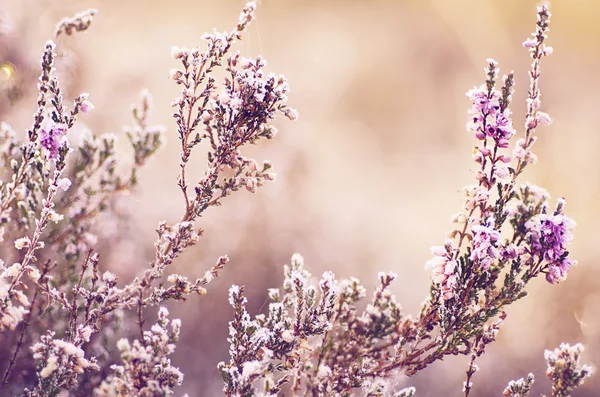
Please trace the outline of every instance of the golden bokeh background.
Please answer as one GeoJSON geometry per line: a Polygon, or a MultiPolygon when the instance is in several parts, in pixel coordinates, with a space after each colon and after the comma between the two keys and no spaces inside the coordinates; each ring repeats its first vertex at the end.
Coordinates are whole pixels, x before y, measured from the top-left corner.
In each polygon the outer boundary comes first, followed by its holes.
{"type": "MultiPolygon", "coordinates": [[[[461,187],[474,181],[471,153],[475,141],[465,130],[469,102],[463,93],[484,81],[485,58],[494,57],[502,71],[516,70],[516,93],[513,105],[516,126],[522,127],[530,59],[520,44],[535,28],[535,0],[369,0],[311,1],[261,0],[255,21],[238,47],[244,56],[264,55],[270,71],[286,74],[291,86],[290,104],[300,112],[299,122],[278,121],[278,137],[246,151],[258,160],[271,159],[279,177],[256,193],[239,192],[199,220],[206,235],[174,265],[173,270],[193,277],[203,274],[223,253],[232,259],[222,276],[208,287],[209,295],[170,306],[172,315],[183,319],[182,339],[172,360],[186,375],[178,394],[220,396],[221,382],[216,370],[217,361],[227,360],[227,322],[231,314],[226,293],[232,283],[245,285],[253,314],[264,308],[267,288],[281,285],[282,266],[294,252],[301,252],[314,275],[333,269],[338,277],[358,276],[372,292],[378,271],[395,271],[399,277],[393,288],[406,312],[416,314],[428,291],[429,275],[424,268],[430,246],[441,244],[450,228],[450,215],[462,209],[461,187]]],[[[179,163],[177,135],[169,106],[180,90],[168,77],[168,70],[179,65],[169,57],[171,46],[199,46],[204,31],[232,29],[244,1],[140,0],[0,0],[0,118],[22,132],[31,125],[35,102],[35,82],[44,41],[53,36],[55,22],[90,6],[100,10],[88,33],[58,39],[58,69],[68,97],[87,91],[97,110],[81,118],[77,128],[91,128],[95,133],[120,132],[131,120],[129,108],[144,87],[155,97],[152,121],[168,127],[167,144],[140,174],[141,185],[134,193],[120,200],[118,212],[130,214],[120,226],[120,241],[110,241],[111,227],[100,228],[101,265],[118,273],[123,281],[133,277],[154,258],[154,230],[161,219],[176,223],[183,212],[181,194],[176,184],[179,163]]],[[[554,0],[549,44],[556,50],[542,65],[542,107],[555,119],[551,126],[540,130],[534,150],[539,156],[538,165],[528,168],[523,178],[547,188],[553,197],[566,196],[568,214],[578,222],[571,254],[580,261],[563,284],[552,286],[540,279],[531,284],[530,296],[512,306],[498,340],[478,362],[481,371],[475,375],[472,396],[500,395],[509,380],[536,373],[535,393],[550,393],[544,374],[543,350],[557,347],[560,342],[583,342],[587,348],[584,358],[588,363],[600,363],[600,246],[597,226],[600,221],[600,111],[600,29],[597,20],[600,2],[593,0],[554,0]]],[[[440,361],[411,379],[394,379],[396,385],[416,385],[418,396],[460,396],[468,359],[461,356],[440,361]]],[[[600,379],[594,377],[576,395],[599,396],[600,379]]],[[[199,178],[203,175],[204,154],[199,148],[189,174],[199,178]]],[[[119,150],[128,153],[124,134],[119,150]]]]}

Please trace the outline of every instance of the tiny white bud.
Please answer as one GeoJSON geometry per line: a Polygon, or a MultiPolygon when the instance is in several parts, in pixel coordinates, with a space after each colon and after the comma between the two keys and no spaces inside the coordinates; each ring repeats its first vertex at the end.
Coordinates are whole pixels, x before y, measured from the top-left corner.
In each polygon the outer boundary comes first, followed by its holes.
{"type": "Polygon", "coordinates": [[[282,338],[286,343],[290,343],[294,341],[295,337],[294,336],[290,330],[284,330],[282,333],[282,338]]]}
{"type": "Polygon", "coordinates": [[[175,80],[175,81],[179,80],[182,76],[183,74],[180,70],[176,69],[171,69],[169,73],[169,78],[175,80]]]}
{"type": "Polygon", "coordinates": [[[30,243],[31,243],[29,237],[25,236],[27,237],[18,238],[20,239],[15,240],[14,245],[17,250],[20,250],[26,247],[29,247],[30,243]]]}

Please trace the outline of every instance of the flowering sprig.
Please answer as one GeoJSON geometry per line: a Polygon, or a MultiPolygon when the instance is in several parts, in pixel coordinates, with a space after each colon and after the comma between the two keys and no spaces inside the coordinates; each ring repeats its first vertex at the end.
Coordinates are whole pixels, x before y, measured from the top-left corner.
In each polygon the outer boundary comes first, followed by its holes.
{"type": "Polygon", "coordinates": [[[55,33],[56,37],[63,33],[69,36],[75,32],[79,32],[86,31],[90,26],[93,20],[93,18],[97,13],[97,9],[88,9],[77,14],[72,17],[67,17],[63,19],[57,24],[55,33]]]}
{"type": "MultiPolygon", "coordinates": [[[[16,134],[6,125],[2,123],[2,137],[5,143],[2,159],[13,172],[12,183],[1,184],[0,226],[6,225],[17,210],[27,215],[18,217],[17,228],[2,228],[2,237],[14,241],[13,250],[25,252],[22,261],[0,269],[0,331],[13,330],[25,321],[21,329],[21,342],[28,327],[33,340],[40,339],[46,346],[67,343],[80,359],[87,351],[97,351],[98,341],[91,337],[118,324],[124,310],[136,310],[141,338],[129,349],[121,342],[119,350],[148,355],[146,364],[128,360],[130,355],[123,356],[124,366],[115,368],[112,384],[128,393],[152,393],[160,389],[165,394],[182,380],[181,373],[156,381],[168,366],[165,357],[173,351],[175,339],[161,347],[153,344],[166,318],[163,311],[159,311],[159,325],[152,328],[150,336],[145,330],[144,308],[170,300],[185,301],[190,294],[206,295],[206,286],[216,277],[229,260],[225,255],[201,277],[193,281],[173,273],[163,282],[164,271],[183,251],[195,244],[204,231],[193,223],[203,211],[220,203],[220,199],[243,187],[252,192],[266,181],[275,179],[268,160],[261,166],[241,153],[241,146],[275,136],[276,129],[269,124],[278,112],[294,119],[296,113],[285,105],[289,88],[283,76],[267,75],[263,70],[266,64],[262,59],[242,61],[239,53],[225,57],[253,17],[256,5],[249,3],[242,11],[239,22],[232,33],[215,33],[205,37],[208,43],[206,51],[174,49],[173,56],[182,61],[186,73],[177,82],[185,87],[178,103],[183,113],[175,115],[182,143],[182,171],[180,181],[185,181],[185,167],[195,145],[206,139],[210,146],[207,172],[194,189],[195,198],[188,200],[187,186],[183,189],[187,201],[181,221],[173,225],[161,221],[157,230],[156,259],[142,276],[120,287],[116,276],[109,272],[101,273],[99,255],[92,247],[98,242],[92,228],[99,215],[110,211],[112,202],[119,192],[131,190],[137,183],[138,171],[163,143],[164,128],[149,124],[150,95],[143,92],[141,104],[133,108],[134,126],[125,130],[134,151],[129,173],[124,174],[116,155],[116,136],[109,134],[94,136],[88,131],[81,132],[78,146],[72,146],[69,132],[74,126],[76,115],[94,110],[85,93],[77,97],[71,110],[64,105],[62,93],[54,73],[55,45],[49,41],[42,60],[42,74],[39,85],[40,99],[28,141],[19,152],[16,134]],[[228,76],[217,86],[213,73],[226,59],[228,76]],[[36,332],[47,324],[56,331],[50,336],[36,332]],[[28,231],[34,222],[35,226],[30,235],[13,237],[15,230],[28,231]],[[38,294],[48,301],[48,307],[39,310],[38,294]],[[31,302],[26,293],[32,286],[35,293],[31,302]],[[44,312],[53,314],[50,324],[44,312]],[[129,390],[130,381],[136,384],[129,390]]],[[[44,389],[53,392],[76,387],[81,372],[87,381],[94,379],[88,372],[98,368],[94,356],[89,359],[95,365],[55,368],[59,361],[48,354],[35,354],[39,370],[36,375],[38,386],[26,395],[46,395],[44,389]]],[[[91,10],[61,21],[57,28],[57,35],[82,31],[88,28],[95,11],[91,10]]],[[[10,379],[11,371],[23,374],[26,367],[18,359],[20,341],[4,375],[4,384],[10,379]]],[[[85,390],[91,391],[97,384],[85,384],[85,390]]]]}
{"type": "MultiPolygon", "coordinates": [[[[62,216],[56,212],[54,200],[60,189],[66,190],[69,184],[68,179],[62,178],[67,163],[66,159],[71,150],[69,142],[65,137],[66,131],[73,126],[83,104],[87,99],[87,94],[83,94],[75,99],[73,108],[69,111],[64,104],[58,81],[54,74],[55,45],[49,40],[42,58],[42,72],[38,85],[39,93],[38,108],[34,116],[34,126],[28,133],[28,141],[21,146],[22,157],[10,159],[12,175],[11,183],[3,183],[0,192],[0,223],[6,225],[14,215],[18,220],[18,230],[29,231],[31,223],[35,225],[32,235],[16,238],[14,244],[15,250],[25,250],[22,260],[9,268],[18,270],[10,275],[10,282],[0,298],[0,318],[7,316],[15,320],[23,319],[15,313],[25,314],[22,310],[13,308],[11,300],[22,295],[26,285],[21,282],[22,275],[33,270],[32,266],[37,260],[36,251],[45,247],[42,237],[49,221],[59,222],[62,216]],[[47,123],[43,126],[44,119],[47,123]]],[[[11,322],[10,328],[14,329],[18,322],[11,322]]],[[[27,306],[21,297],[22,306],[27,306]]],[[[3,279],[0,284],[5,284],[3,279]]]]}
{"type": "MultiPolygon", "coordinates": [[[[229,74],[220,85],[212,74],[217,67],[221,67],[224,59],[235,40],[241,40],[243,32],[254,17],[255,3],[248,3],[241,12],[238,23],[231,33],[216,33],[204,35],[207,45],[206,50],[173,48],[172,57],[182,63],[182,69],[171,70],[171,76],[182,88],[181,96],[174,100],[172,104],[176,109],[174,115],[181,145],[180,173],[178,183],[184,197],[185,211],[180,222],[172,226],[162,222],[157,230],[156,255],[151,267],[138,282],[127,289],[128,297],[124,298],[124,304],[128,306],[135,302],[138,307],[139,323],[143,324],[141,313],[144,306],[160,301],[160,295],[151,291],[153,284],[162,277],[166,268],[188,247],[194,244],[204,231],[194,226],[194,222],[207,208],[221,204],[221,199],[242,188],[252,192],[266,181],[274,179],[270,162],[266,161],[260,167],[254,159],[246,158],[240,151],[242,146],[255,143],[262,138],[273,138],[276,128],[269,124],[279,112],[294,120],[297,114],[285,104],[289,87],[283,76],[265,75],[262,69],[266,64],[262,59],[240,61],[240,52],[227,56],[225,69],[229,74]],[[205,140],[209,142],[208,162],[204,177],[199,180],[194,190],[195,197],[191,198],[187,178],[187,165],[194,147],[205,140]]],[[[205,290],[201,286],[206,282],[198,280],[194,286],[189,286],[184,290],[203,294],[205,290]]],[[[228,260],[220,258],[218,266],[211,269],[210,273],[216,275],[228,260]]]]}
{"type": "Polygon", "coordinates": [[[185,200],[186,210],[183,221],[191,221],[210,206],[220,204],[220,199],[243,186],[252,191],[265,180],[273,180],[273,174],[267,172],[271,164],[265,163],[261,170],[255,162],[244,157],[239,150],[242,145],[253,143],[262,137],[270,138],[274,136],[276,129],[268,124],[279,111],[292,119],[297,118],[295,111],[285,105],[289,86],[283,76],[265,75],[262,69],[267,63],[259,57],[255,60],[245,59],[238,52],[227,56],[225,70],[229,75],[220,85],[211,74],[214,69],[221,66],[234,41],[241,40],[241,34],[254,17],[255,3],[248,3],[241,13],[238,25],[231,33],[214,32],[203,37],[208,42],[207,50],[174,48],[171,55],[182,63],[182,69],[173,69],[170,75],[182,88],[182,94],[172,104],[176,109],[174,114],[181,144],[181,156],[179,184],[185,200]],[[208,154],[209,168],[194,190],[196,198],[189,197],[186,169],[193,147],[208,138],[211,149],[208,154]],[[221,172],[227,169],[232,170],[235,177],[221,177],[221,172]]]}
{"type": "MultiPolygon", "coordinates": [[[[457,316],[457,310],[470,318],[473,307],[487,319],[500,308],[523,296],[525,284],[540,273],[546,273],[548,281],[555,282],[565,278],[566,272],[574,262],[567,257],[566,244],[570,241],[573,222],[563,214],[564,199],[560,201],[554,216],[549,219],[546,215],[547,194],[541,196],[543,202],[536,202],[533,208],[529,208],[531,200],[530,193],[540,189],[525,185],[516,191],[514,182],[527,163],[532,161],[533,155],[518,153],[516,167],[510,167],[511,157],[502,151],[509,147],[511,138],[515,135],[509,107],[512,97],[514,81],[512,73],[504,77],[504,83],[500,90],[495,89],[498,72],[496,61],[488,60],[486,71],[487,79],[484,85],[469,91],[468,95],[473,102],[468,128],[483,145],[475,148],[474,160],[481,166],[476,175],[479,184],[466,188],[465,212],[455,215],[454,220],[459,225],[452,235],[456,240],[447,244],[450,256],[443,261],[445,253],[436,248],[438,265],[434,267],[434,284],[433,307],[437,305],[437,295],[442,298],[441,304],[446,306],[442,311],[453,317],[457,316]],[[510,268],[502,288],[496,289],[495,283],[504,268],[510,268]],[[502,227],[507,220],[513,227],[512,233],[507,236],[502,227]],[[493,187],[497,187],[497,199],[493,199],[493,187]],[[557,233],[555,238],[549,237],[549,230],[557,233]],[[451,302],[460,301],[462,308],[451,302]],[[442,262],[451,264],[441,268],[442,262]],[[520,280],[515,279],[520,272],[520,280]],[[484,297],[481,301],[480,290],[484,297]]],[[[549,119],[540,110],[539,91],[540,59],[551,52],[544,47],[550,14],[544,5],[538,9],[538,23],[533,48],[531,39],[526,42],[534,61],[530,72],[531,84],[527,105],[526,144],[517,143],[518,148],[529,149],[535,140],[532,135],[536,126],[549,119]]]]}
{"type": "Polygon", "coordinates": [[[514,381],[510,381],[503,393],[505,396],[512,397],[525,397],[529,396],[532,386],[534,382],[534,375],[530,373],[526,378],[522,378],[518,380],[514,381]]]}
{"type": "Polygon", "coordinates": [[[42,336],[41,341],[33,346],[34,357],[39,363],[37,374],[38,374],[38,383],[33,391],[25,389],[23,395],[26,396],[50,396],[55,394],[57,390],[73,388],[78,384],[77,376],[85,371],[90,370],[98,370],[99,368],[95,359],[86,359],[84,351],[78,346],[72,343],[55,338],[55,332],[49,331],[46,336],[42,336]]]}
{"type": "Polygon", "coordinates": [[[274,288],[269,291],[270,301],[268,315],[258,315],[252,320],[245,308],[246,300],[240,287],[234,286],[230,289],[230,303],[234,309],[234,320],[230,322],[230,364],[220,363],[219,370],[225,383],[224,392],[228,397],[245,393],[276,393],[284,383],[290,382],[295,395],[309,394],[318,395],[346,395],[353,389],[365,385],[371,395],[382,395],[379,382],[371,382],[371,371],[376,371],[381,364],[391,360],[394,355],[394,346],[408,342],[414,338],[414,322],[404,316],[389,287],[396,275],[380,273],[379,278],[380,286],[376,291],[371,302],[361,314],[357,307],[365,295],[365,290],[356,279],[337,281],[332,272],[325,272],[317,283],[313,282],[311,275],[305,268],[303,258],[297,254],[292,257],[291,264],[284,267],[283,291],[274,288]]]}
{"type": "MultiPolygon", "coordinates": [[[[571,239],[574,222],[563,213],[564,199],[559,199],[556,209],[551,216],[548,209],[548,194],[528,183],[517,187],[516,179],[535,158],[530,149],[535,141],[536,126],[549,124],[551,118],[541,111],[539,84],[541,57],[551,54],[551,48],[544,46],[550,15],[546,6],[539,6],[536,34],[524,43],[533,59],[524,139],[518,141],[514,152],[515,164],[509,150],[515,133],[510,108],[514,83],[513,72],[504,77],[498,89],[499,71],[496,61],[488,60],[485,84],[466,93],[472,102],[467,128],[479,142],[473,157],[479,168],[475,174],[477,183],[466,188],[464,211],[452,217],[457,226],[444,246],[432,247],[433,259],[427,263],[433,270],[431,294],[417,319],[404,315],[388,290],[393,275],[380,275],[381,287],[375,294],[375,299],[360,316],[356,305],[366,294],[356,279],[338,282],[330,275],[328,284],[337,285],[329,298],[334,309],[323,330],[318,316],[314,318],[312,326],[306,323],[307,313],[325,294],[318,298],[317,289],[308,282],[308,273],[293,258],[291,274],[285,269],[283,307],[278,309],[277,329],[268,321],[263,326],[261,314],[252,321],[244,308],[245,300],[237,286],[230,291],[230,300],[236,312],[236,320],[230,323],[231,360],[229,365],[220,364],[226,395],[235,395],[267,389],[274,381],[258,383],[259,379],[275,379],[279,382],[291,381],[293,394],[320,395],[349,395],[353,389],[362,388],[366,395],[382,395],[386,377],[399,370],[410,376],[448,355],[470,355],[463,395],[468,396],[473,386],[472,379],[477,370],[476,360],[495,339],[506,316],[503,308],[526,295],[526,284],[542,273],[551,284],[563,280],[574,261],[569,258],[567,246],[571,239]],[[244,376],[243,368],[250,363],[259,363],[251,376],[244,376]],[[287,349],[281,354],[274,354],[282,345],[287,349]]],[[[269,294],[279,301],[279,292],[269,294]]]]}
{"type": "Polygon", "coordinates": [[[120,339],[117,343],[117,347],[121,353],[122,365],[111,365],[112,374],[94,391],[94,395],[99,397],[120,395],[125,396],[168,396],[173,394],[173,388],[181,384],[183,380],[183,375],[179,369],[171,365],[169,356],[174,352],[181,328],[181,321],[177,319],[169,321],[168,317],[169,311],[162,306],[158,312],[158,321],[149,331],[145,331],[142,340],[135,340],[131,343],[126,339],[120,339]]]}
{"type": "MultiPolygon", "coordinates": [[[[586,378],[592,376],[593,370],[590,366],[580,364],[581,353],[585,350],[581,344],[577,344],[572,346],[566,343],[562,343],[559,347],[553,350],[546,350],[544,355],[546,360],[547,366],[546,375],[550,380],[552,384],[552,397],[566,397],[571,396],[572,391],[583,384],[586,378]]],[[[534,374],[529,374],[526,379],[520,379],[516,381],[510,381],[504,392],[504,396],[517,397],[527,397],[530,395],[531,387],[534,382],[534,374]]]]}
{"type": "MultiPolygon", "coordinates": [[[[467,128],[482,144],[475,148],[474,160],[481,166],[476,173],[477,184],[466,189],[465,211],[452,218],[458,225],[445,249],[436,248],[432,296],[424,311],[420,322],[433,320],[439,324],[441,336],[451,344],[426,355],[425,362],[456,350],[474,355],[477,338],[484,333],[490,321],[497,316],[503,317],[502,308],[526,295],[525,285],[542,272],[551,284],[564,279],[568,270],[575,262],[568,257],[567,245],[572,238],[571,229],[575,223],[563,214],[564,200],[560,199],[553,216],[549,216],[547,206],[548,195],[539,193],[540,189],[526,184],[517,189],[514,184],[526,165],[536,160],[530,149],[535,141],[534,133],[536,126],[549,124],[550,118],[541,111],[539,84],[541,58],[553,52],[544,45],[550,17],[547,7],[539,6],[537,28],[533,38],[524,43],[533,59],[530,74],[531,83],[527,103],[525,138],[517,142],[514,154],[516,165],[511,167],[512,157],[503,151],[509,148],[511,139],[515,134],[510,111],[514,81],[513,72],[503,78],[503,85],[498,91],[495,87],[499,72],[496,61],[488,60],[486,84],[467,93],[473,104],[469,112],[470,118],[467,128]],[[502,226],[507,222],[513,226],[509,233],[502,226]],[[498,281],[503,275],[505,280],[499,285],[498,281]]],[[[464,395],[469,394],[470,386],[467,382],[464,395]]]]}
{"type": "Polygon", "coordinates": [[[591,366],[580,364],[580,356],[583,350],[583,346],[579,344],[572,346],[563,342],[559,347],[552,351],[548,350],[545,353],[545,358],[548,365],[546,375],[552,382],[552,397],[566,397],[570,396],[572,391],[583,384],[585,379],[593,373],[591,366]]]}

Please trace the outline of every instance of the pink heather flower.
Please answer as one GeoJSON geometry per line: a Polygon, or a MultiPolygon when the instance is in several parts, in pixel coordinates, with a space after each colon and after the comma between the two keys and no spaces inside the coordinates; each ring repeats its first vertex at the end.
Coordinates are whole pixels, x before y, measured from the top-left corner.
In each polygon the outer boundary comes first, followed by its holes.
{"type": "Polygon", "coordinates": [[[537,41],[536,40],[532,38],[528,38],[522,43],[523,47],[528,48],[532,48],[536,46],[537,45],[537,41]]]}
{"type": "Polygon", "coordinates": [[[489,199],[490,193],[484,186],[480,185],[469,185],[464,188],[467,198],[466,196],[464,207],[467,210],[471,210],[481,204],[486,203],[489,199]]]}
{"type": "Polygon", "coordinates": [[[224,91],[220,93],[219,97],[219,101],[224,105],[226,105],[230,103],[231,99],[230,94],[224,91]]]}
{"type": "Polygon", "coordinates": [[[498,163],[494,166],[495,174],[496,176],[501,179],[505,178],[509,176],[509,169],[507,165],[502,163],[498,163]]]}
{"type": "Polygon", "coordinates": [[[473,235],[473,239],[472,244],[473,248],[469,259],[473,260],[481,266],[483,270],[488,269],[494,261],[495,259],[499,257],[499,252],[497,248],[497,243],[500,238],[500,233],[494,229],[494,223],[492,219],[489,226],[479,225],[475,225],[472,227],[473,235]]]}
{"type": "Polygon", "coordinates": [[[285,112],[285,115],[289,120],[294,121],[298,119],[298,113],[296,110],[288,108],[285,112]]]}
{"type": "Polygon", "coordinates": [[[60,144],[62,139],[65,135],[67,131],[66,125],[52,122],[49,122],[41,131],[40,145],[46,150],[50,159],[55,159],[58,155],[60,144]]]}
{"type": "Polygon", "coordinates": [[[500,108],[499,102],[500,96],[498,90],[492,90],[488,97],[488,92],[483,85],[480,87],[476,87],[468,91],[466,95],[469,97],[473,104],[471,111],[473,115],[481,114],[490,115],[494,115],[500,108]]]}
{"type": "Polygon", "coordinates": [[[467,126],[468,131],[474,133],[477,139],[483,140],[489,137],[494,139],[500,148],[505,148],[509,146],[509,140],[513,137],[515,133],[510,116],[511,112],[507,109],[501,112],[500,103],[501,93],[497,90],[493,90],[489,92],[485,86],[472,88],[466,95],[472,100],[472,107],[469,111],[470,120],[467,126]]]}
{"type": "Polygon", "coordinates": [[[499,146],[504,148],[508,147],[508,140],[512,138],[515,133],[510,116],[511,114],[509,110],[505,110],[504,112],[498,114],[495,121],[495,125],[493,124],[488,127],[489,132],[488,136],[495,138],[500,141],[499,146]]]}
{"type": "Polygon", "coordinates": [[[443,300],[448,300],[453,298],[458,284],[458,263],[453,257],[454,248],[452,240],[448,240],[445,246],[433,246],[431,249],[431,253],[435,256],[427,262],[426,266],[432,269],[432,281],[440,288],[443,300]]]}
{"type": "Polygon", "coordinates": [[[566,246],[573,239],[572,229],[575,225],[574,221],[562,213],[562,209],[564,205],[564,200],[560,200],[557,205],[557,209],[553,215],[541,214],[535,218],[527,222],[525,226],[529,229],[529,233],[531,241],[531,254],[548,262],[548,270],[546,276],[547,282],[554,283],[565,279],[568,271],[576,262],[566,257],[568,253],[566,246]]]}
{"type": "Polygon", "coordinates": [[[71,185],[71,181],[67,178],[62,178],[58,180],[57,184],[58,188],[62,189],[63,191],[67,191],[71,185]]]}
{"type": "Polygon", "coordinates": [[[187,50],[179,48],[180,47],[174,46],[173,46],[171,50],[171,55],[174,59],[178,59],[183,58],[186,54],[187,56],[187,50]]]}
{"type": "Polygon", "coordinates": [[[94,110],[95,108],[95,107],[90,101],[86,100],[81,103],[80,108],[83,113],[88,113],[94,110]]]}
{"type": "Polygon", "coordinates": [[[552,123],[552,119],[551,118],[548,114],[544,112],[538,111],[537,114],[537,122],[539,125],[546,126],[551,124],[552,123]]]}
{"type": "MultiPolygon", "coordinates": [[[[537,156],[532,152],[529,149],[525,148],[526,143],[524,139],[519,139],[516,143],[515,148],[513,152],[513,156],[520,161],[524,161],[531,164],[535,164],[537,161],[537,156]]],[[[531,138],[531,142],[535,142],[535,137],[531,138]]]]}
{"type": "Polygon", "coordinates": [[[549,283],[554,284],[561,281],[565,280],[567,274],[571,267],[577,263],[577,262],[567,257],[563,257],[557,264],[552,264],[550,265],[546,274],[546,279],[549,283]]]}
{"type": "Polygon", "coordinates": [[[213,119],[213,114],[212,114],[208,111],[206,111],[202,113],[201,117],[200,117],[203,123],[207,123],[211,120],[213,119]]]}
{"type": "Polygon", "coordinates": [[[257,179],[252,177],[250,177],[246,179],[246,189],[250,192],[255,193],[256,191],[257,183],[257,179]]]}
{"type": "Polygon", "coordinates": [[[517,251],[517,249],[514,244],[507,244],[509,245],[502,246],[500,249],[500,257],[505,261],[514,259],[518,256],[517,251]]]}
{"type": "Polygon", "coordinates": [[[571,228],[576,224],[568,217],[562,214],[556,214],[551,216],[546,214],[541,214],[538,218],[530,221],[526,224],[530,231],[532,239],[532,249],[534,254],[549,262],[554,262],[560,260],[566,250],[566,246],[572,238],[571,228]]]}
{"type": "Polygon", "coordinates": [[[512,157],[508,155],[502,154],[497,157],[498,160],[506,164],[510,163],[512,161],[512,157]]]}

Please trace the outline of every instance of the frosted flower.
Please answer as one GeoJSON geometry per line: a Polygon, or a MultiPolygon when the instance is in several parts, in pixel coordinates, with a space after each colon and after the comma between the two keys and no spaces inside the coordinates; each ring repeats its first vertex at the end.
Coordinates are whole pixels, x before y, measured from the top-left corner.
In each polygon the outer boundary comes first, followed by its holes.
{"type": "Polygon", "coordinates": [[[177,81],[183,76],[183,72],[177,69],[171,69],[169,72],[169,78],[174,80],[177,81]]]}
{"type": "Polygon", "coordinates": [[[473,233],[472,250],[469,258],[479,264],[483,270],[488,269],[491,265],[499,256],[499,252],[497,248],[497,243],[500,237],[500,233],[492,227],[494,224],[492,220],[490,226],[478,225],[474,225],[472,228],[473,233]]]}
{"type": "Polygon", "coordinates": [[[26,269],[28,269],[28,274],[31,280],[35,282],[37,282],[41,276],[41,275],[38,269],[34,267],[30,266],[26,269]]]}
{"type": "Polygon", "coordinates": [[[528,38],[522,43],[523,47],[528,48],[533,48],[537,45],[537,41],[532,38],[528,38]]]}
{"type": "Polygon", "coordinates": [[[431,248],[431,253],[435,256],[426,263],[427,267],[431,268],[433,273],[432,280],[440,289],[442,293],[442,299],[447,300],[452,299],[458,284],[458,262],[453,258],[454,248],[452,241],[448,240],[445,246],[435,246],[431,248]]]}
{"type": "Polygon", "coordinates": [[[256,192],[257,183],[257,179],[252,177],[250,177],[246,179],[246,185],[245,183],[246,188],[249,192],[254,193],[256,192]]]}
{"type": "Polygon", "coordinates": [[[81,337],[85,342],[89,342],[90,340],[90,338],[93,332],[92,328],[90,326],[86,326],[84,327],[79,329],[79,332],[81,337]]]}
{"type": "Polygon", "coordinates": [[[295,109],[291,109],[289,108],[285,111],[285,115],[289,120],[294,121],[296,121],[297,120],[299,116],[297,111],[295,109]]]}
{"type": "Polygon", "coordinates": [[[50,159],[54,159],[57,158],[60,145],[67,131],[67,125],[60,123],[49,122],[41,131],[40,138],[40,144],[46,151],[50,159]]]}
{"type": "Polygon", "coordinates": [[[489,190],[482,185],[470,185],[463,188],[467,196],[465,200],[464,207],[467,210],[471,210],[479,205],[487,203],[489,199],[490,194],[489,190]]]}
{"type": "Polygon", "coordinates": [[[64,191],[67,191],[71,185],[71,183],[70,179],[66,178],[60,178],[57,182],[57,187],[64,191]]]}
{"type": "Polygon", "coordinates": [[[546,274],[547,282],[554,283],[565,279],[568,271],[576,262],[568,258],[567,246],[573,238],[572,229],[576,223],[570,218],[563,214],[564,200],[560,199],[558,202],[556,210],[553,215],[541,214],[528,221],[525,225],[527,229],[531,243],[530,249],[532,255],[544,260],[548,263],[548,268],[546,274]]]}
{"type": "Polygon", "coordinates": [[[56,213],[55,211],[51,209],[49,212],[48,218],[52,221],[56,223],[57,223],[63,219],[64,219],[64,216],[61,214],[56,213]]]}
{"type": "Polygon", "coordinates": [[[510,174],[509,167],[505,164],[497,163],[494,167],[495,174],[498,178],[503,179],[509,176],[510,174]]]}
{"type": "Polygon", "coordinates": [[[284,330],[281,335],[283,340],[288,343],[289,343],[293,342],[295,338],[293,334],[290,330],[284,330]]]}
{"type": "Polygon", "coordinates": [[[88,113],[94,110],[95,108],[95,106],[90,101],[86,100],[85,100],[80,104],[80,108],[83,113],[88,113]]]}
{"type": "Polygon", "coordinates": [[[231,99],[230,104],[231,108],[235,110],[237,110],[241,107],[243,103],[241,99],[237,97],[235,97],[231,99]]]}
{"type": "Polygon", "coordinates": [[[31,242],[29,238],[29,237],[26,236],[15,240],[14,245],[17,250],[20,250],[26,247],[30,247],[29,246],[31,242]]]}
{"type": "Polygon", "coordinates": [[[4,271],[3,276],[4,277],[14,277],[18,275],[21,269],[21,264],[19,263],[15,263],[12,265],[4,271]]]}
{"type": "Polygon", "coordinates": [[[224,91],[219,94],[219,101],[224,105],[228,105],[231,101],[231,97],[228,92],[224,91]]]}
{"type": "Polygon", "coordinates": [[[171,50],[171,55],[174,59],[178,59],[182,58],[187,55],[187,50],[179,48],[180,47],[174,46],[173,46],[171,50]]]}
{"type": "Polygon", "coordinates": [[[42,378],[46,378],[52,374],[58,367],[58,358],[53,355],[48,358],[46,366],[40,371],[40,375],[42,378]]]}
{"type": "Polygon", "coordinates": [[[131,348],[129,340],[125,338],[120,338],[116,345],[118,350],[122,352],[129,351],[131,348]]]}
{"type": "Polygon", "coordinates": [[[566,343],[562,343],[556,350],[546,350],[544,355],[548,366],[546,371],[546,375],[552,382],[553,396],[570,396],[573,389],[582,385],[587,377],[591,376],[593,372],[592,368],[586,365],[582,365],[579,360],[584,349],[583,345],[579,344],[572,346],[566,343]]]}
{"type": "Polygon", "coordinates": [[[544,112],[538,111],[537,114],[537,121],[539,125],[546,126],[550,125],[552,123],[552,119],[548,114],[544,112]]]}
{"type": "Polygon", "coordinates": [[[109,283],[114,283],[116,280],[116,276],[112,273],[108,271],[107,271],[103,274],[102,278],[104,282],[109,283]]]}

